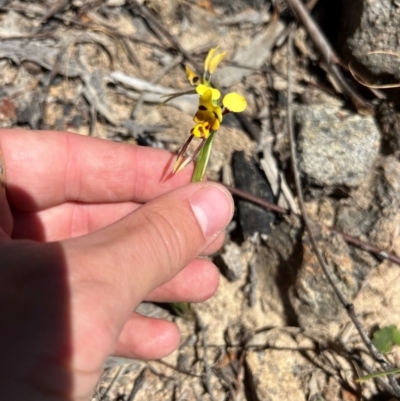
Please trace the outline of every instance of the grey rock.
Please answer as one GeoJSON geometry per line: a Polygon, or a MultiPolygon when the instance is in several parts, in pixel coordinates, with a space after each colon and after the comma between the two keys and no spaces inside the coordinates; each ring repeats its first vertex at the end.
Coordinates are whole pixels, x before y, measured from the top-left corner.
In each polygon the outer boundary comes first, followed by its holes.
{"type": "Polygon", "coordinates": [[[371,168],[379,152],[380,140],[380,132],[373,118],[356,115],[340,109],[327,108],[325,104],[299,107],[296,112],[296,119],[300,127],[298,142],[300,167],[309,183],[324,186],[341,186],[356,187],[362,182],[371,168]]]}
{"type": "Polygon", "coordinates": [[[171,316],[170,315],[166,310],[152,303],[147,302],[143,302],[136,308],[135,312],[145,316],[154,318],[159,319],[166,319],[171,316]]]}
{"type": "Polygon", "coordinates": [[[241,259],[241,249],[236,243],[232,242],[225,246],[224,253],[216,257],[214,261],[220,269],[221,273],[230,281],[234,281],[238,280],[242,277],[244,269],[243,263],[241,259]]]}
{"type": "Polygon", "coordinates": [[[381,129],[383,137],[383,150],[385,154],[389,154],[393,153],[396,157],[400,158],[400,114],[399,105],[398,101],[383,101],[377,109],[376,119],[381,129]]]}
{"type": "Polygon", "coordinates": [[[356,70],[366,79],[376,83],[387,83],[400,78],[400,58],[392,54],[367,54],[371,52],[382,51],[400,54],[399,30],[400,20],[400,9],[399,2],[391,0],[353,0],[351,1],[343,1],[342,25],[340,31],[340,35],[339,44],[337,48],[343,51],[342,55],[348,63],[351,61],[356,70]]]}
{"type": "MultiPolygon", "coordinates": [[[[336,296],[323,273],[307,236],[305,235],[302,240],[303,254],[302,264],[299,268],[295,284],[291,289],[290,296],[291,304],[297,315],[299,325],[304,328],[311,327],[315,324],[339,321],[345,314],[345,310],[336,296]]],[[[353,253],[351,249],[340,236],[319,230],[315,224],[314,229],[318,246],[337,285],[345,298],[351,302],[360,289],[363,281],[372,268],[376,266],[376,261],[364,251],[353,253]]]]}
{"type": "MultiPolygon", "coordinates": [[[[306,400],[305,394],[301,380],[301,376],[305,375],[308,370],[312,368],[306,358],[295,352],[286,349],[283,345],[281,350],[268,349],[262,352],[250,352],[246,357],[247,379],[248,379],[249,395],[248,399],[260,401],[271,401],[294,400],[301,401],[306,400]]],[[[292,341],[290,346],[295,347],[299,345],[292,341]]]]}
{"type": "Polygon", "coordinates": [[[390,156],[385,158],[382,166],[382,177],[376,186],[378,198],[380,202],[381,207],[385,208],[386,215],[388,213],[388,209],[392,209],[397,215],[400,205],[400,162],[394,156],[390,156]]]}

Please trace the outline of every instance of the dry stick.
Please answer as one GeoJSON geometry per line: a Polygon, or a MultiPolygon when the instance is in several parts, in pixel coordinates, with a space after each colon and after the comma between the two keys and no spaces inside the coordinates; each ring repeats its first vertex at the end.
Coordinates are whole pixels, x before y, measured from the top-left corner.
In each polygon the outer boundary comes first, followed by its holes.
{"type": "MultiPolygon", "coordinates": [[[[150,82],[151,84],[155,84],[159,82],[161,78],[178,65],[183,61],[183,55],[179,55],[167,65],[159,71],[159,72],[150,82]]],[[[146,93],[149,93],[145,91],[142,91],[135,105],[131,114],[131,118],[135,120],[141,107],[144,102],[143,98],[146,93]]]]}
{"type": "Polygon", "coordinates": [[[257,204],[268,209],[277,213],[287,215],[291,214],[290,210],[281,207],[264,199],[254,195],[248,193],[236,188],[226,185],[224,185],[232,194],[240,197],[241,198],[248,200],[253,203],[257,204]]]}
{"type": "MultiPolygon", "coordinates": [[[[384,358],[371,341],[366,331],[359,320],[355,312],[354,305],[347,300],[339,288],[323,256],[315,238],[311,221],[308,217],[305,207],[299,170],[296,151],[292,115],[292,94],[291,90],[292,84],[292,71],[291,67],[293,55],[293,36],[290,32],[288,39],[288,80],[287,103],[287,121],[293,172],[298,198],[299,205],[304,223],[309,237],[310,242],[326,278],[337,297],[346,310],[349,317],[356,328],[364,343],[373,357],[381,366],[385,370],[392,369],[392,367],[384,358]]],[[[388,375],[389,381],[392,387],[392,394],[395,396],[400,396],[400,387],[395,379],[393,375],[388,375]]]]}
{"type": "Polygon", "coordinates": [[[56,14],[65,10],[69,5],[69,0],[60,0],[52,6],[48,12],[40,18],[39,25],[34,29],[34,33],[37,34],[41,29],[43,25],[47,23],[47,21],[51,18],[56,14]]]}
{"type": "Polygon", "coordinates": [[[154,17],[152,13],[145,7],[139,4],[135,1],[131,1],[131,4],[133,4],[136,13],[142,16],[142,18],[149,20],[154,27],[163,35],[174,48],[188,60],[195,65],[197,65],[197,63],[193,58],[190,53],[185,50],[181,45],[178,40],[175,39],[168,31],[159,21],[158,19],[154,17]]]}
{"type": "Polygon", "coordinates": [[[363,114],[372,114],[373,109],[373,105],[356,92],[346,80],[339,67],[339,58],[334,51],[326,38],[310,15],[303,3],[299,0],[286,0],[295,15],[302,24],[308,33],[311,39],[323,58],[329,73],[333,76],[345,95],[349,97],[357,110],[363,114]]]}
{"type": "Polygon", "coordinates": [[[374,245],[362,241],[357,238],[339,231],[332,227],[327,228],[332,232],[340,235],[346,242],[354,245],[373,254],[397,264],[400,265],[400,258],[393,254],[388,253],[374,245]]]}
{"type": "Polygon", "coordinates": [[[134,64],[139,68],[141,68],[141,64],[139,59],[137,58],[135,54],[130,47],[130,46],[127,39],[125,38],[120,38],[120,41],[121,45],[125,51],[128,56],[128,57],[132,63],[133,64],[134,64]]]}
{"type": "MultiPolygon", "coordinates": [[[[127,39],[135,43],[138,43],[151,48],[155,47],[165,51],[165,46],[159,44],[155,42],[150,42],[145,40],[139,39],[130,34],[124,34],[113,30],[109,28],[104,28],[103,32],[112,36],[115,36],[121,39],[127,39]]],[[[83,29],[94,30],[98,30],[97,26],[93,24],[87,24],[65,16],[61,14],[56,14],[51,17],[58,20],[59,20],[65,23],[71,24],[83,29]]],[[[26,11],[25,9],[15,8],[5,8],[3,9],[22,12],[26,11]]],[[[39,38],[45,35],[45,34],[37,34],[39,38]]],[[[52,34],[47,34],[51,38],[53,37],[52,34]]],[[[19,40],[19,37],[15,38],[19,40]]],[[[1,40],[9,39],[5,38],[1,40]]],[[[14,39],[13,37],[10,39],[14,39]]]]}
{"type": "MultiPolygon", "coordinates": [[[[325,225],[320,224],[321,228],[325,228],[333,233],[340,235],[344,241],[357,247],[373,254],[383,259],[386,259],[396,264],[400,265],[400,258],[394,254],[386,252],[375,245],[365,242],[355,237],[348,234],[342,232],[333,227],[323,226],[325,225]]],[[[277,205],[257,196],[248,193],[239,189],[227,185],[223,185],[233,194],[243,199],[246,199],[253,203],[257,204],[267,209],[283,215],[291,215],[289,214],[298,215],[295,213],[293,213],[288,209],[283,208],[277,205]]],[[[318,222],[313,221],[314,224],[318,222]]]]}

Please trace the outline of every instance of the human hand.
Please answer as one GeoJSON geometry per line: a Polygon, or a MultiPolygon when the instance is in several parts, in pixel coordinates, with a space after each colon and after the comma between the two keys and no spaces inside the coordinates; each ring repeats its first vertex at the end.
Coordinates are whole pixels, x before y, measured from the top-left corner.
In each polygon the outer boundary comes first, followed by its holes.
{"type": "Polygon", "coordinates": [[[115,143],[67,133],[30,131],[0,130],[0,177],[4,184],[0,189],[0,353],[0,394],[4,400],[87,400],[101,374],[104,361],[109,354],[148,359],[159,358],[173,351],[179,343],[178,329],[173,323],[142,316],[132,311],[144,300],[164,302],[201,301],[212,295],[218,286],[218,272],[212,263],[197,256],[212,253],[222,245],[223,231],[232,216],[233,206],[229,193],[221,186],[211,183],[188,184],[193,170],[189,167],[177,175],[170,176],[171,156],[167,151],[115,143]]]}

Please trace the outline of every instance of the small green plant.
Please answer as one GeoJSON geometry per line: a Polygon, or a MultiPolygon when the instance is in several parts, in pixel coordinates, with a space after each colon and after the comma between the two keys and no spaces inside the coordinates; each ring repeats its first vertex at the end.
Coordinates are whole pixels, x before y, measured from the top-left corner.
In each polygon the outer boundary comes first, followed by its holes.
{"type": "Polygon", "coordinates": [[[379,351],[383,353],[387,353],[396,345],[400,345],[400,331],[396,325],[389,325],[382,328],[374,332],[372,341],[375,346],[379,351]]]}

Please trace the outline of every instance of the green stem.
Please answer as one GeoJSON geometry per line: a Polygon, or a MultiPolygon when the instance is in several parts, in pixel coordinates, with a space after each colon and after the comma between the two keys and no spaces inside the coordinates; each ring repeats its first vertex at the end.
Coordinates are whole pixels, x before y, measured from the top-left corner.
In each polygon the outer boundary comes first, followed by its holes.
{"type": "Polygon", "coordinates": [[[192,177],[192,182],[199,182],[203,180],[209,160],[212,148],[212,146],[214,138],[216,131],[211,131],[209,136],[206,142],[200,152],[198,158],[196,165],[195,170],[192,177]]]}
{"type": "MultiPolygon", "coordinates": [[[[203,147],[200,151],[196,165],[195,170],[192,177],[192,182],[199,182],[203,180],[211,153],[212,147],[215,131],[211,131],[210,135],[205,143],[203,147]]],[[[177,303],[172,303],[171,305],[176,314],[187,320],[193,319],[193,314],[192,309],[190,303],[182,302],[177,303]]]]}

